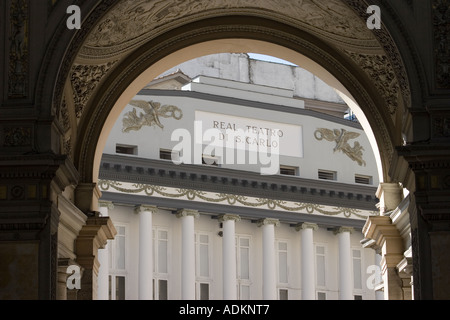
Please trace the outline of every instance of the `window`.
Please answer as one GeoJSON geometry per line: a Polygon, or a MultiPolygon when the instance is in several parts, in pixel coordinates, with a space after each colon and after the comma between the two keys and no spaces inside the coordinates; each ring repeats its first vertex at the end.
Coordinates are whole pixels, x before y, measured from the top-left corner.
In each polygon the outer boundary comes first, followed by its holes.
{"type": "Polygon", "coordinates": [[[372,183],[372,178],[371,176],[355,175],[355,183],[362,184],[371,185],[372,183]]]}
{"type": "Polygon", "coordinates": [[[288,300],[288,289],[279,289],[279,300],[288,300]]]}
{"type": "Polygon", "coordinates": [[[209,297],[210,284],[211,280],[210,275],[210,242],[209,244],[210,237],[208,234],[200,233],[195,233],[196,253],[196,260],[197,292],[197,299],[204,300],[209,300],[210,296],[209,297]]]}
{"type": "Polygon", "coordinates": [[[326,300],[326,293],[324,292],[318,292],[317,295],[317,299],[320,300],[326,300]]]}
{"type": "Polygon", "coordinates": [[[284,166],[280,166],[280,175],[284,175],[297,176],[298,174],[298,167],[286,166],[282,165],[284,166]]]}
{"type": "Polygon", "coordinates": [[[198,290],[199,290],[198,295],[199,300],[208,300],[210,299],[210,295],[209,291],[210,287],[209,283],[199,283],[198,290]]]}
{"type": "Polygon", "coordinates": [[[209,273],[209,236],[206,234],[198,234],[196,235],[197,255],[197,276],[205,278],[208,278],[210,274],[209,273]]]}
{"type": "Polygon", "coordinates": [[[117,233],[114,240],[111,241],[111,246],[109,252],[109,263],[110,267],[109,286],[109,300],[125,300],[126,284],[126,277],[127,273],[126,268],[126,227],[118,225],[116,227],[117,233]]]}
{"type": "Polygon", "coordinates": [[[236,236],[236,242],[237,280],[237,299],[242,300],[250,300],[250,283],[251,285],[250,276],[250,237],[244,236],[236,236]]]}
{"type": "Polygon", "coordinates": [[[160,149],[160,159],[165,160],[172,160],[172,151],[167,149],[160,149]]]}
{"type": "Polygon", "coordinates": [[[138,148],[137,146],[118,144],[116,144],[116,153],[120,154],[137,155],[138,153],[138,148]]]}
{"type": "Polygon", "coordinates": [[[318,178],[324,180],[337,180],[337,172],[333,171],[322,170],[318,170],[318,178]]]}
{"type": "Polygon", "coordinates": [[[318,245],[317,247],[316,245],[316,283],[317,287],[325,288],[326,284],[326,279],[325,274],[326,276],[325,269],[326,264],[325,257],[325,247],[323,246],[318,245]]]}
{"type": "Polygon", "coordinates": [[[164,229],[158,227],[153,229],[153,294],[155,300],[168,300],[168,236],[168,231],[164,229]]]}
{"type": "Polygon", "coordinates": [[[354,300],[363,300],[363,297],[360,295],[355,295],[354,298],[354,300]]]}
{"type": "Polygon", "coordinates": [[[361,252],[360,250],[352,250],[353,266],[354,290],[355,289],[362,289],[362,270],[361,272],[362,267],[361,252]]]}
{"type": "Polygon", "coordinates": [[[287,284],[288,282],[288,263],[287,242],[281,241],[277,243],[278,255],[278,282],[281,284],[287,284]]]}

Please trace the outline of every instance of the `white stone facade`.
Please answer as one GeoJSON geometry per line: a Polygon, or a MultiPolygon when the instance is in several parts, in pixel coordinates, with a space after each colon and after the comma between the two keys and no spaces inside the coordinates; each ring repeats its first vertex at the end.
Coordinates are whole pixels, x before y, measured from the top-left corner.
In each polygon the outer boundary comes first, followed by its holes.
{"type": "MultiPolygon", "coordinates": [[[[126,106],[113,129],[104,150],[104,170],[100,177],[99,185],[102,192],[102,214],[110,216],[118,232],[115,240],[109,243],[102,259],[109,268],[109,289],[105,278],[107,273],[100,266],[98,297],[117,299],[336,299],[376,299],[373,269],[378,261],[374,250],[362,246],[363,235],[361,231],[366,219],[377,209],[365,203],[364,193],[376,188],[379,183],[375,160],[370,144],[361,127],[355,123],[307,108],[314,99],[321,106],[340,105],[340,114],[346,107],[332,89],[322,86],[321,81],[301,68],[252,60],[246,55],[227,54],[203,58],[180,66],[164,74],[171,87],[181,89],[169,92],[151,85],[137,95],[134,100],[158,102],[160,107],[175,106],[183,112],[179,120],[174,115],[145,118],[146,111],[132,104],[126,106]],[[279,140],[281,153],[277,161],[277,172],[269,177],[280,189],[297,180],[314,189],[307,194],[318,202],[310,203],[297,195],[290,199],[264,196],[267,192],[243,194],[233,194],[233,187],[222,180],[224,193],[207,189],[206,177],[217,175],[234,183],[249,178],[248,190],[253,192],[251,178],[260,172],[261,165],[240,164],[223,161],[217,165],[203,165],[199,163],[175,165],[169,160],[161,160],[161,150],[172,151],[179,141],[172,141],[172,133],[181,127],[194,137],[200,111],[209,119],[233,119],[225,122],[222,129],[240,123],[236,118],[267,124],[264,128],[285,130],[286,134],[279,140]],[[145,158],[153,165],[163,165],[165,174],[160,180],[148,179],[145,158]],[[168,183],[185,168],[195,173],[192,183],[180,185],[168,183]],[[152,120],[141,127],[124,132],[125,118],[152,120]],[[178,69],[193,80],[188,83],[178,83],[169,76],[178,69]],[[116,160],[122,163],[115,176],[108,164],[116,160]],[[347,206],[345,198],[333,192],[335,188],[352,195],[347,206]],[[326,132],[318,129],[331,130],[335,140],[325,140],[326,132]],[[290,129],[300,132],[299,136],[287,135],[290,129]],[[342,139],[348,131],[354,134],[352,138],[342,139]],[[282,168],[295,169],[285,175],[282,168]],[[349,144],[345,150],[339,142],[349,144]],[[320,203],[321,196],[328,202],[320,203]],[[134,175],[135,166],[140,175],[134,175]],[[130,175],[123,173],[129,167],[130,175]],[[329,201],[336,198],[336,205],[329,201]],[[289,146],[284,151],[282,144],[289,146]]],[[[217,129],[221,129],[221,120],[216,120],[217,129]]]]}

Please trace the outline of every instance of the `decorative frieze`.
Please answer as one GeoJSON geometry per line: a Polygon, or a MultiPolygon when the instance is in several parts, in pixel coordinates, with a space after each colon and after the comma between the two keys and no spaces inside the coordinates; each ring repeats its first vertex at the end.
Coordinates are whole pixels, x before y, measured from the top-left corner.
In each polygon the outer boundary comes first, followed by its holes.
{"type": "Polygon", "coordinates": [[[17,98],[25,98],[28,96],[29,78],[29,11],[29,5],[28,0],[12,0],[10,7],[10,21],[9,46],[8,87],[8,98],[16,99],[17,98]]]}
{"type": "Polygon", "coordinates": [[[233,206],[239,206],[293,212],[305,212],[309,214],[318,214],[332,216],[350,217],[364,219],[376,212],[367,212],[357,209],[342,207],[330,207],[313,203],[308,203],[290,202],[265,198],[256,198],[230,194],[224,194],[190,189],[172,188],[150,185],[103,180],[99,180],[99,188],[103,191],[110,191],[131,194],[151,196],[160,196],[174,199],[207,202],[220,204],[221,203],[233,206]]]}
{"type": "Polygon", "coordinates": [[[450,89],[450,16],[450,4],[448,0],[433,0],[432,4],[433,24],[434,55],[436,70],[435,77],[436,75],[436,86],[440,89],[450,89]]]}
{"type": "Polygon", "coordinates": [[[28,147],[32,145],[32,131],[33,131],[31,127],[22,126],[20,127],[3,127],[2,134],[0,134],[0,145],[7,147],[28,147]]]}

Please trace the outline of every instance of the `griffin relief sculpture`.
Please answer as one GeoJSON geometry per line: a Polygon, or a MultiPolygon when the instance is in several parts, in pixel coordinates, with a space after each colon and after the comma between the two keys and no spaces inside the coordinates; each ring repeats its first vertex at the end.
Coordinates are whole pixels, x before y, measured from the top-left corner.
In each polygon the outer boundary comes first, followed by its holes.
{"type": "Polygon", "coordinates": [[[366,163],[363,159],[363,153],[364,149],[357,140],[355,141],[353,147],[348,143],[349,140],[354,139],[360,136],[360,133],[355,132],[351,132],[344,129],[336,129],[332,130],[324,128],[320,128],[315,131],[314,135],[316,139],[320,141],[324,139],[331,142],[336,142],[336,145],[333,150],[335,152],[339,151],[344,153],[351,159],[356,162],[361,166],[366,166],[366,163]]]}
{"type": "Polygon", "coordinates": [[[163,129],[164,127],[160,120],[160,117],[165,118],[170,118],[172,117],[177,120],[181,119],[183,115],[182,110],[175,106],[171,105],[161,105],[161,103],[152,101],[137,100],[133,100],[129,102],[129,104],[141,109],[144,112],[138,112],[134,107],[132,111],[126,113],[122,121],[123,125],[122,131],[127,133],[133,130],[136,131],[140,130],[144,126],[157,126],[163,129]]]}

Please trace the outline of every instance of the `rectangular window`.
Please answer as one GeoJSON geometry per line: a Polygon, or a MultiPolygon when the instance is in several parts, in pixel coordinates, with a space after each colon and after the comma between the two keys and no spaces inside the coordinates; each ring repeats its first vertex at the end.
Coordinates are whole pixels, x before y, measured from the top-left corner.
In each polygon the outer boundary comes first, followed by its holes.
{"type": "Polygon", "coordinates": [[[278,280],[280,284],[287,284],[288,282],[288,254],[287,249],[288,247],[287,242],[283,242],[281,240],[278,244],[278,280]]]}
{"type": "Polygon", "coordinates": [[[326,293],[324,292],[318,292],[317,295],[317,299],[320,300],[326,300],[326,293]]]}
{"type": "Polygon", "coordinates": [[[125,300],[126,282],[127,271],[126,268],[126,236],[127,230],[126,226],[114,225],[117,232],[115,239],[111,241],[108,245],[110,249],[109,252],[109,264],[110,266],[108,283],[109,287],[109,300],[125,300]]]}
{"type": "Polygon", "coordinates": [[[196,259],[197,271],[197,276],[204,278],[209,278],[210,274],[210,263],[209,258],[210,260],[209,247],[209,235],[205,234],[196,234],[196,245],[197,255],[196,259]]]}
{"type": "Polygon", "coordinates": [[[281,167],[280,165],[280,175],[287,175],[294,176],[298,176],[298,167],[286,166],[282,165],[281,167]]]}
{"type": "Polygon", "coordinates": [[[318,178],[324,180],[337,180],[337,172],[333,171],[322,170],[318,170],[318,178]]]}
{"type": "Polygon", "coordinates": [[[200,295],[199,299],[202,300],[209,300],[209,283],[200,283],[199,290],[200,288],[200,295]]]}
{"type": "Polygon", "coordinates": [[[137,155],[138,153],[138,146],[120,144],[116,144],[116,153],[121,154],[133,155],[137,155]]]}
{"type": "Polygon", "coordinates": [[[160,149],[160,159],[165,160],[172,160],[172,151],[167,149],[160,149]]]}
{"type": "Polygon", "coordinates": [[[355,295],[354,298],[354,300],[363,300],[363,297],[360,295],[355,295]]]}
{"type": "Polygon", "coordinates": [[[160,279],[159,281],[158,279],[158,300],[168,300],[168,282],[169,281],[160,279]]]}
{"type": "Polygon", "coordinates": [[[251,283],[250,276],[250,237],[244,236],[236,236],[236,257],[237,265],[236,263],[237,281],[237,292],[239,300],[250,300],[250,287],[251,283]]]}
{"type": "Polygon", "coordinates": [[[125,277],[123,276],[117,276],[115,277],[116,281],[115,300],[125,300],[125,277]]]}
{"type": "Polygon", "coordinates": [[[326,280],[325,276],[326,272],[325,267],[325,247],[323,246],[318,246],[320,245],[316,246],[316,283],[318,287],[322,287],[322,288],[326,286],[326,280]]]}
{"type": "Polygon", "coordinates": [[[279,300],[288,300],[288,289],[279,289],[279,300]]]}
{"type": "Polygon", "coordinates": [[[155,300],[168,300],[168,257],[169,239],[168,235],[168,231],[164,229],[157,227],[153,229],[153,291],[155,300]]]}
{"type": "Polygon", "coordinates": [[[372,183],[372,178],[371,176],[355,175],[355,183],[369,185],[373,184],[372,183]]]}
{"type": "Polygon", "coordinates": [[[352,250],[353,260],[353,271],[354,285],[354,289],[362,289],[362,268],[361,251],[359,250],[352,250]]]}

